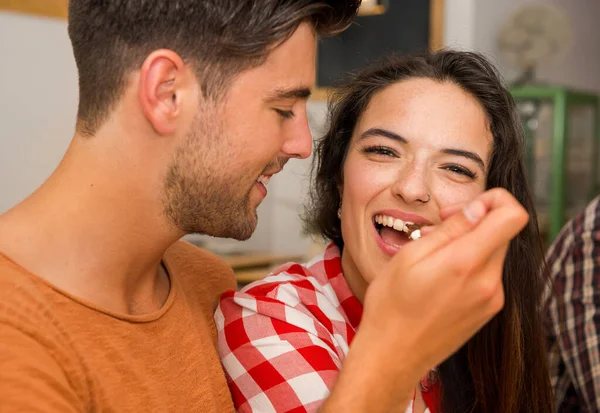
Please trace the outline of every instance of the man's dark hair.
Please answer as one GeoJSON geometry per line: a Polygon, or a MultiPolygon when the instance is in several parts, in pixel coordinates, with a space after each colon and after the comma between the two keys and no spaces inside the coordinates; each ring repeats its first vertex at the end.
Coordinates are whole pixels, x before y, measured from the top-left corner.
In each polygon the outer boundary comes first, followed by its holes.
{"type": "Polygon", "coordinates": [[[174,51],[194,67],[200,81],[203,94],[215,100],[227,90],[226,84],[239,72],[262,64],[271,49],[291,36],[300,23],[307,21],[312,24],[318,36],[331,35],[343,30],[352,22],[359,8],[360,0],[118,0],[69,0],[69,32],[79,73],[79,91],[78,130],[93,135],[123,91],[127,74],[141,65],[143,61],[152,51],[163,48],[174,51]]]}

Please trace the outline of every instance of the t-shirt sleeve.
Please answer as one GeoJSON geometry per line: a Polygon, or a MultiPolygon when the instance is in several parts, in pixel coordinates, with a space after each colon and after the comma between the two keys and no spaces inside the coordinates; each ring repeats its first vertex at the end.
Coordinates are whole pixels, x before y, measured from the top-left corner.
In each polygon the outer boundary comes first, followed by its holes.
{"type": "Polygon", "coordinates": [[[341,366],[343,354],[335,343],[335,335],[328,326],[327,320],[319,310],[303,303],[301,289],[308,290],[305,285],[290,283],[265,283],[248,293],[229,291],[223,295],[215,316],[218,331],[219,351],[236,407],[239,412],[286,412],[293,411],[316,412],[328,396],[341,366]]]}
{"type": "Polygon", "coordinates": [[[30,412],[35,413],[72,413],[85,411],[83,405],[70,384],[65,372],[56,360],[49,348],[36,339],[20,330],[12,325],[0,322],[0,413],[30,412]]]}

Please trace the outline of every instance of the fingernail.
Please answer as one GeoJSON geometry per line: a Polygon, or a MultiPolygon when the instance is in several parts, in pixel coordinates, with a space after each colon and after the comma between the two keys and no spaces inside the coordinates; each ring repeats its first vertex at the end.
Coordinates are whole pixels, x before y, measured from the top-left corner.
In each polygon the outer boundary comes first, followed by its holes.
{"type": "Polygon", "coordinates": [[[466,206],[463,210],[463,212],[466,218],[473,223],[478,223],[485,214],[485,208],[481,201],[475,200],[466,206]]]}

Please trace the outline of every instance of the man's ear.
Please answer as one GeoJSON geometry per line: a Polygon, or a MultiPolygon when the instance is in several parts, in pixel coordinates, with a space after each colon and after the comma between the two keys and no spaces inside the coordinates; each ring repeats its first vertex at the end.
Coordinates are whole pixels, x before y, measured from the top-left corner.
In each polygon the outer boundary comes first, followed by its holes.
{"type": "Polygon", "coordinates": [[[184,90],[189,81],[189,71],[187,71],[183,61],[179,55],[171,50],[161,49],[153,52],[146,58],[140,70],[139,87],[139,100],[145,116],[158,134],[163,135],[170,135],[175,133],[182,110],[184,90]]]}

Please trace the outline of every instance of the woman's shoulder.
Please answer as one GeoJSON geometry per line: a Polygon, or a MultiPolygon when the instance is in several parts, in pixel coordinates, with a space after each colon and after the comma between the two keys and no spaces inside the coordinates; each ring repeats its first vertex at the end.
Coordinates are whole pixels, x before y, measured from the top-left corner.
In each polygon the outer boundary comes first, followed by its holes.
{"type": "Polygon", "coordinates": [[[282,265],[274,270],[266,277],[248,285],[236,292],[230,291],[223,298],[236,297],[248,299],[268,299],[277,300],[294,307],[301,303],[308,304],[316,304],[320,300],[327,300],[338,307],[340,299],[345,299],[352,294],[344,279],[341,266],[340,252],[337,246],[330,244],[323,253],[319,254],[306,263],[300,263],[290,262],[282,265]]]}
{"type": "Polygon", "coordinates": [[[248,285],[239,291],[229,291],[223,294],[216,315],[217,322],[223,328],[226,324],[234,323],[249,314],[257,314],[273,319],[284,321],[309,330],[315,325],[315,321],[332,331],[336,321],[357,327],[362,311],[362,306],[348,286],[342,273],[339,248],[332,244],[323,252],[306,263],[288,263],[281,266],[263,279],[248,285]]]}

